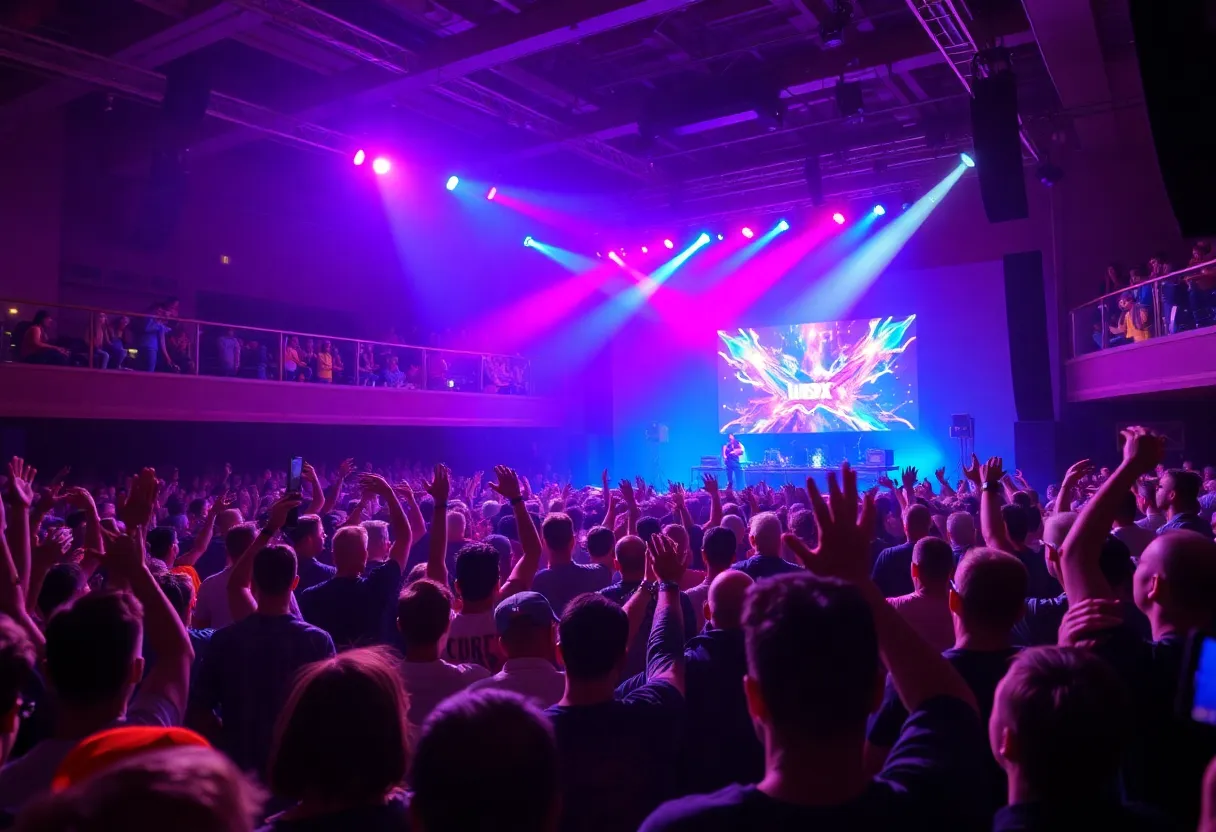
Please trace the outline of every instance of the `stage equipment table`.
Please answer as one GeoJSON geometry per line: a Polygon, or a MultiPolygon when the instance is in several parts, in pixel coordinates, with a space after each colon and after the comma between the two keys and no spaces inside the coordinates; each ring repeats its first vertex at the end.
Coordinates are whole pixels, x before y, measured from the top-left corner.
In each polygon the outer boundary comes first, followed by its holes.
{"type": "MultiPolygon", "coordinates": [[[[771,485],[776,484],[791,484],[803,486],[807,477],[813,476],[825,483],[824,489],[826,492],[826,474],[833,471],[838,472],[840,467],[778,466],[760,465],[762,466],[743,466],[742,471],[744,484],[758,482],[762,479],[771,485]]],[[[898,471],[898,466],[867,465],[850,463],[852,470],[856,472],[860,483],[874,485],[882,475],[898,471]]],[[[696,466],[691,469],[690,481],[693,487],[700,487],[702,474],[709,473],[717,474],[721,478],[725,478],[726,468],[722,466],[696,466]]]]}

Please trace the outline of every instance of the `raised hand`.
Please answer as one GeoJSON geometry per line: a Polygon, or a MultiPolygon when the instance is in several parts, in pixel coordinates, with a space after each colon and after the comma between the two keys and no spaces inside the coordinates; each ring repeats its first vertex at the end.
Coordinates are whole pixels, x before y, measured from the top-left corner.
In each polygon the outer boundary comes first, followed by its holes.
{"type": "Polygon", "coordinates": [[[217,497],[212,503],[208,511],[208,517],[213,517],[218,516],[220,512],[232,507],[237,502],[237,495],[233,492],[229,491],[217,497]]]}
{"type": "Polygon", "coordinates": [[[704,490],[711,495],[719,492],[720,486],[716,474],[708,473],[704,473],[702,476],[702,482],[704,490]]]}
{"type": "Polygon", "coordinates": [[[11,499],[15,506],[27,509],[32,506],[35,496],[33,482],[37,474],[37,469],[30,466],[21,458],[14,456],[8,464],[9,482],[11,499]]]}
{"type": "Polygon", "coordinates": [[[896,489],[896,484],[890,477],[883,473],[877,480],[878,485],[884,488],[892,490],[896,489]]]}
{"type": "Polygon", "coordinates": [[[145,467],[130,483],[127,499],[119,514],[120,519],[130,528],[141,527],[151,527],[154,520],[154,513],[159,494],[160,484],[154,469],[145,467]]]}
{"type": "Polygon", "coordinates": [[[1132,469],[1138,474],[1147,474],[1161,463],[1165,452],[1165,438],[1153,433],[1144,427],[1135,426],[1122,430],[1124,465],[1132,469]]]}
{"type": "Polygon", "coordinates": [[[511,502],[521,499],[523,494],[519,476],[514,470],[504,465],[497,465],[494,470],[497,481],[487,484],[490,489],[504,498],[511,502]]]}
{"type": "Polygon", "coordinates": [[[529,481],[526,475],[520,477],[521,493],[525,500],[531,497],[532,493],[532,489],[529,481]]]}
{"type": "Polygon", "coordinates": [[[112,539],[106,548],[105,561],[108,569],[124,577],[128,577],[136,573],[139,569],[146,568],[146,561],[144,537],[142,528],[136,528],[125,534],[119,535],[112,539]]]}
{"type": "Polygon", "coordinates": [[[813,551],[792,534],[785,534],[784,542],[799,558],[810,571],[822,577],[832,577],[856,583],[862,583],[869,580],[869,547],[874,531],[874,502],[868,494],[859,506],[856,475],[846,461],[841,468],[842,487],[838,483],[835,471],[828,474],[829,498],[825,501],[812,478],[807,478],[807,490],[819,529],[819,544],[813,551]]]}
{"type": "Polygon", "coordinates": [[[683,576],[687,566],[683,555],[674,541],[665,535],[661,534],[653,534],[647,544],[648,554],[648,560],[657,578],[661,581],[678,583],[683,576]]]}
{"type": "Polygon", "coordinates": [[[1091,647],[1104,632],[1120,625],[1122,621],[1122,604],[1117,600],[1098,598],[1089,598],[1070,605],[1061,622],[1058,632],[1058,642],[1060,646],[1091,647]]]}
{"type": "Polygon", "coordinates": [[[287,494],[275,502],[270,508],[266,528],[274,532],[282,529],[286,522],[289,511],[299,506],[302,501],[297,495],[287,494]]]}
{"type": "Polygon", "coordinates": [[[357,481],[363,490],[364,498],[373,494],[388,497],[392,490],[389,484],[385,478],[375,473],[361,473],[358,478],[357,481]]]}
{"type": "Polygon", "coordinates": [[[946,480],[946,467],[941,467],[935,470],[935,476],[938,482],[944,485],[948,484],[946,480]]]}
{"type": "Polygon", "coordinates": [[[1003,463],[1003,458],[999,457],[991,457],[981,468],[981,478],[984,483],[999,483],[1004,476],[1003,463]]]}
{"type": "Polygon", "coordinates": [[[963,469],[964,476],[978,487],[982,484],[983,480],[982,475],[981,464],[976,454],[972,454],[972,461],[971,465],[963,469]]]}
{"type": "Polygon", "coordinates": [[[450,472],[444,464],[438,462],[434,468],[434,478],[429,482],[424,482],[424,488],[432,497],[436,504],[447,503],[451,491],[450,472]]]}
{"type": "Polygon", "coordinates": [[[1077,481],[1093,473],[1094,469],[1093,463],[1088,459],[1082,459],[1068,468],[1064,476],[1065,481],[1077,481]]]}
{"type": "Polygon", "coordinates": [[[675,506],[678,507],[684,505],[685,497],[685,490],[682,484],[673,482],[669,484],[669,491],[675,506]]]}
{"type": "Polygon", "coordinates": [[[90,510],[95,513],[96,507],[93,497],[87,490],[81,487],[71,487],[62,492],[59,499],[65,502],[74,509],[85,510],[90,510]]]}
{"type": "Polygon", "coordinates": [[[350,476],[356,469],[355,463],[353,458],[349,458],[342,461],[337,468],[336,477],[340,480],[344,480],[350,476]]]}
{"type": "Polygon", "coordinates": [[[52,564],[61,562],[67,555],[71,549],[72,539],[71,531],[65,527],[60,527],[50,532],[42,542],[34,550],[33,555],[34,559],[40,559],[52,564]]]}
{"type": "Polygon", "coordinates": [[[919,473],[917,468],[913,467],[909,467],[902,470],[901,478],[903,486],[907,492],[911,493],[919,478],[919,473]]]}
{"type": "Polygon", "coordinates": [[[607,497],[610,489],[610,481],[608,468],[602,471],[602,488],[603,496],[607,497]]]}
{"type": "Polygon", "coordinates": [[[628,480],[622,479],[619,484],[619,488],[623,499],[627,506],[632,507],[636,507],[636,499],[633,486],[628,480]]]}

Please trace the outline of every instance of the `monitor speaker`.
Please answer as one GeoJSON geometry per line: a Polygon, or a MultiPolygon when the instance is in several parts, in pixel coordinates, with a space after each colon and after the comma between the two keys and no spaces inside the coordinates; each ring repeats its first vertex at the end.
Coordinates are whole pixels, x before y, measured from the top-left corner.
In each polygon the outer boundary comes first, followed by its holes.
{"type": "Polygon", "coordinates": [[[976,167],[985,214],[991,223],[1027,219],[1029,212],[1025,181],[1023,170],[1017,95],[1016,76],[1009,70],[984,77],[975,78],[972,85],[971,118],[976,167]]]}
{"type": "Polygon", "coordinates": [[[1216,18],[1207,2],[1164,3],[1160,0],[1131,0],[1130,13],[1146,105],[1162,179],[1184,238],[1216,234],[1216,202],[1211,195],[1216,182],[1216,154],[1212,153],[1211,131],[1205,125],[1216,106],[1216,52],[1210,47],[1216,37],[1216,18]]]}
{"type": "Polygon", "coordinates": [[[950,437],[953,439],[974,439],[974,419],[968,414],[953,414],[951,418],[950,437]]]}

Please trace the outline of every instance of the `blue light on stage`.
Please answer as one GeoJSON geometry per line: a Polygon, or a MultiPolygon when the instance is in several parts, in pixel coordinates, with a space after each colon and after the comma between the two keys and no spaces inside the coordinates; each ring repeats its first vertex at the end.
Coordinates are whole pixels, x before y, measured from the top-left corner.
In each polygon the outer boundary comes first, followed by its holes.
{"type": "Polygon", "coordinates": [[[969,168],[975,167],[975,162],[971,155],[965,153],[961,153],[960,156],[963,165],[969,168]]]}
{"type": "Polygon", "coordinates": [[[707,233],[703,232],[697,239],[697,243],[702,245],[707,244],[711,241],[711,236],[707,233]]]}
{"type": "Polygon", "coordinates": [[[724,239],[724,234],[718,232],[717,237],[718,241],[723,241],[724,239]]]}
{"type": "Polygon", "coordinates": [[[533,247],[534,241],[535,243],[533,236],[527,236],[524,241],[524,246],[529,248],[533,247]]]}
{"type": "Polygon", "coordinates": [[[458,186],[460,181],[458,176],[453,175],[448,178],[445,186],[448,191],[454,191],[458,186]]]}
{"type": "Polygon", "coordinates": [[[779,222],[777,226],[777,230],[783,232],[789,229],[790,227],[789,223],[784,219],[779,222]]]}
{"type": "Polygon", "coordinates": [[[881,204],[877,204],[872,208],[872,213],[877,216],[881,216],[885,215],[886,211],[885,207],[881,204]]]}

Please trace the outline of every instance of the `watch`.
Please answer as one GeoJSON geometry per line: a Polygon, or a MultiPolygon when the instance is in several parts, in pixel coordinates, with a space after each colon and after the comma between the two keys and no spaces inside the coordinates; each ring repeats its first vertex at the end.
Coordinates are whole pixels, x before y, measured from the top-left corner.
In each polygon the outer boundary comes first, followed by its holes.
{"type": "Polygon", "coordinates": [[[510,499],[509,504],[513,506],[521,503],[525,500],[522,496],[518,496],[510,499]]]}
{"type": "Polygon", "coordinates": [[[981,487],[983,492],[995,491],[1003,488],[999,482],[993,482],[985,481],[981,487]]]}
{"type": "Polygon", "coordinates": [[[657,592],[679,592],[680,588],[678,582],[670,581],[661,581],[657,583],[657,592]]]}

